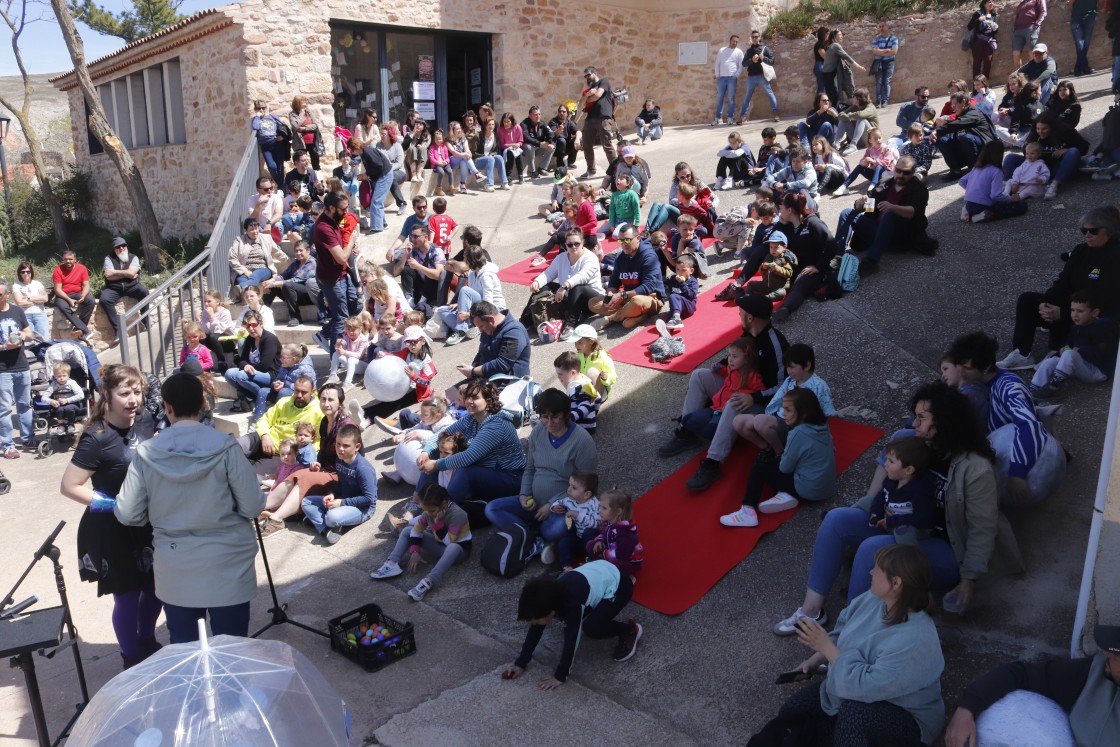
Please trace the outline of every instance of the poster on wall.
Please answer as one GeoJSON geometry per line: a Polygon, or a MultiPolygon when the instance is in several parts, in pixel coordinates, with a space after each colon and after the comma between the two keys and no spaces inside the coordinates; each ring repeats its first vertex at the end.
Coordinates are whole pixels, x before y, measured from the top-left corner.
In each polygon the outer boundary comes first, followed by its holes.
{"type": "Polygon", "coordinates": [[[435,82],[430,82],[414,81],[412,86],[413,98],[416,100],[434,100],[436,96],[435,82]]]}
{"type": "Polygon", "coordinates": [[[433,121],[436,119],[436,111],[435,102],[416,101],[414,104],[416,110],[421,117],[426,120],[433,121]]]}
{"type": "Polygon", "coordinates": [[[481,68],[474,68],[470,70],[470,86],[481,86],[481,68]]]}
{"type": "Polygon", "coordinates": [[[420,81],[435,81],[435,72],[434,59],[432,55],[418,55],[418,76],[420,81]]]}
{"type": "Polygon", "coordinates": [[[475,86],[471,88],[471,106],[482,104],[482,90],[480,86],[475,86]]]}

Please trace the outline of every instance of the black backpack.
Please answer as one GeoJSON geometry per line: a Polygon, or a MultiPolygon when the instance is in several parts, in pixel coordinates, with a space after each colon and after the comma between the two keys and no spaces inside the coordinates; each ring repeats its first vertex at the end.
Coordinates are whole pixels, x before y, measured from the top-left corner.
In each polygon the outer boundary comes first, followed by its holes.
{"type": "Polygon", "coordinates": [[[481,566],[492,574],[505,578],[511,578],[523,571],[533,549],[535,537],[535,531],[520,525],[514,525],[494,532],[483,546],[480,558],[481,566]]]}

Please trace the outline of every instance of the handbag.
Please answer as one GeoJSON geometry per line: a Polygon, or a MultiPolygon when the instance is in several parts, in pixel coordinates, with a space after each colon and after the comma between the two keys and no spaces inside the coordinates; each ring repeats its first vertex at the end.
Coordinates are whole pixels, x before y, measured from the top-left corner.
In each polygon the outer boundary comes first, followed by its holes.
{"type": "Polygon", "coordinates": [[[966,29],[961,39],[961,51],[970,51],[975,32],[976,31],[970,29],[966,29]]]}
{"type": "Polygon", "coordinates": [[[868,76],[875,76],[879,74],[882,68],[882,61],[880,58],[876,57],[872,62],[868,70],[868,76]]]}
{"type": "Polygon", "coordinates": [[[315,153],[319,156],[325,155],[325,146],[320,132],[317,129],[314,134],[314,141],[313,146],[315,153]]]}
{"type": "Polygon", "coordinates": [[[762,61],[761,65],[763,72],[764,79],[768,82],[773,82],[776,78],[776,72],[773,66],[762,61]]]}

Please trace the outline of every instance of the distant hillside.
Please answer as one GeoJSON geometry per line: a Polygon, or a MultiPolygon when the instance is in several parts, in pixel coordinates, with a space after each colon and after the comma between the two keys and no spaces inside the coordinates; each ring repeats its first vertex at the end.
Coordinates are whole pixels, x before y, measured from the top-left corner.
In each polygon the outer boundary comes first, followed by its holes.
{"type": "MultiPolygon", "coordinates": [[[[72,163],[72,140],[67,96],[52,86],[47,80],[57,73],[30,76],[34,87],[31,108],[32,124],[40,138],[49,171],[61,171],[64,161],[72,163]]],[[[9,168],[14,169],[20,165],[30,165],[29,156],[22,131],[14,118],[5,145],[9,168]]],[[[0,93],[16,106],[21,106],[23,98],[23,79],[19,76],[0,76],[0,93]]]]}

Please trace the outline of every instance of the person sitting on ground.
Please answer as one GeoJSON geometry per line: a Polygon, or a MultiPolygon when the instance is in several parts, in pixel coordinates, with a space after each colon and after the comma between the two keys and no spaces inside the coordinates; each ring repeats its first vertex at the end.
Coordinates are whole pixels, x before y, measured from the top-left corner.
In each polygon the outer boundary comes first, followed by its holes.
{"type": "MultiPolygon", "coordinates": [[[[703,194],[706,190],[709,200],[711,197],[710,188],[706,185],[694,174],[692,169],[687,162],[682,161],[675,164],[674,169],[674,175],[671,181],[668,196],[668,204],[675,207],[679,202],[678,192],[681,185],[690,184],[696,188],[698,194],[703,194]]],[[[763,129],[763,138],[765,139],[766,131],[770,129],[772,141],[774,136],[772,127],[768,127],[763,129]]],[[[655,230],[661,226],[651,225],[649,230],[655,230]]]]}
{"type": "Polygon", "coordinates": [[[912,158],[915,164],[915,176],[920,181],[924,181],[931,168],[935,150],[934,145],[928,138],[923,126],[918,123],[913,123],[906,132],[907,140],[899,152],[900,157],[905,156],[912,158]]]}
{"type": "MultiPolygon", "coordinates": [[[[1081,161],[1081,155],[1090,153],[1090,143],[1074,129],[1051,111],[1047,111],[1040,114],[1034,125],[1034,129],[1026,136],[1026,143],[1038,143],[1042,149],[1042,158],[1046,163],[1051,173],[1051,180],[1045,189],[1043,200],[1051,200],[1056,197],[1059,186],[1076,175],[1081,161]]],[[[1017,154],[1008,154],[1003,161],[1004,178],[1011,178],[1016,168],[1025,160],[1025,156],[1017,154]]]]}
{"type": "Polygon", "coordinates": [[[340,427],[335,440],[337,484],[333,491],[323,496],[307,496],[303,500],[301,509],[316,531],[328,544],[336,544],[341,538],[340,528],[362,524],[371,518],[376,510],[377,494],[377,477],[374,469],[361,453],[362,444],[360,427],[351,424],[340,427]]]}
{"type": "Polygon", "coordinates": [[[1055,114],[1070,127],[1076,128],[1080,122],[1082,110],[1073,82],[1069,80],[1062,80],[1056,88],[1057,95],[1051,96],[1046,107],[1055,114]]]}
{"type": "Polygon", "coordinates": [[[745,286],[753,277],[769,256],[769,237],[778,230],[777,217],[777,209],[773,202],[764,199],[752,204],[752,216],[746,221],[752,232],[751,241],[745,246],[740,254],[742,262],[738,273],[727,286],[716,294],[715,301],[734,301],[745,292],[745,286]]]}
{"type": "Polygon", "coordinates": [[[1071,378],[1088,383],[1099,383],[1111,378],[1114,372],[1120,340],[1120,327],[1114,319],[1101,317],[1101,303],[1092,292],[1086,289],[1072,293],[1070,303],[1070,318],[1073,324],[1066,345],[1055,355],[1049,356],[1040,363],[1029,385],[1029,389],[1033,397],[1046,399],[1056,397],[1064,383],[1071,378]]]}
{"type": "Polygon", "coordinates": [[[1050,179],[1050,171],[1042,157],[1042,145],[1037,142],[1030,142],[1023,149],[1026,160],[1017,166],[1011,176],[1004,185],[1004,191],[1011,201],[1016,202],[1031,198],[1042,198],[1045,193],[1046,186],[1050,179]]]}
{"type": "Polygon", "coordinates": [[[960,369],[962,380],[967,383],[987,385],[990,391],[990,403],[988,423],[989,439],[996,454],[997,475],[1001,483],[1001,500],[1004,505],[1027,506],[1036,504],[1051,494],[1064,476],[1067,458],[1061,445],[1038,418],[1033,401],[1023,381],[1015,374],[998,368],[996,362],[997,341],[993,337],[981,331],[959,336],[950,347],[947,355],[960,369]]]}
{"type": "Polygon", "coordinates": [[[582,232],[578,227],[566,230],[564,237],[565,251],[557,255],[546,269],[535,278],[530,285],[530,299],[520,317],[521,324],[527,328],[532,326],[532,309],[537,299],[548,293],[552,294],[551,310],[563,319],[564,327],[560,334],[560,341],[566,341],[571,338],[574,328],[580,324],[590,315],[589,302],[603,295],[603,290],[599,260],[593,252],[587,250],[584,244],[582,232]]]}
{"type": "Polygon", "coordinates": [[[699,368],[691,372],[679,421],[680,425],[669,440],[657,449],[657,455],[666,459],[696,447],[704,440],[710,440],[707,457],[686,485],[689,490],[701,493],[720,477],[722,463],[730,453],[736,439],[733,422],[737,415],[755,406],[755,396],[764,389],[764,383],[759,372],[759,362],[754,339],[749,336],[743,336],[731,342],[726,351],[726,358],[710,369],[699,368]]]}
{"type": "Polygon", "coordinates": [[[1014,72],[1021,73],[1026,77],[1027,81],[1037,83],[1041,89],[1041,95],[1040,100],[1043,105],[1047,104],[1057,82],[1057,62],[1049,55],[1047,45],[1043,43],[1037,43],[1031,50],[1030,59],[1014,72]]]}
{"type": "Polygon", "coordinates": [[[815,652],[793,670],[810,676],[827,663],[824,682],[805,686],[786,700],[776,717],[754,739],[776,745],[794,727],[800,736],[816,744],[887,744],[910,747],[933,744],[941,728],[945,713],[940,680],[945,665],[936,626],[928,613],[932,577],[930,563],[919,549],[899,544],[878,551],[870,575],[871,589],[857,598],[842,612],[831,633],[810,619],[801,619],[796,629],[799,642],[815,652]]]}
{"type": "Polygon", "coordinates": [[[854,152],[859,148],[866,146],[866,132],[872,128],[879,129],[878,111],[872,100],[867,88],[857,88],[853,95],[853,104],[838,115],[839,123],[836,130],[835,141],[838,145],[843,144],[840,155],[847,156],[854,152]]]}
{"type": "Polygon", "coordinates": [[[444,323],[451,331],[445,342],[450,347],[468,338],[473,339],[479,335],[479,329],[470,323],[470,308],[479,301],[489,302],[499,309],[507,309],[507,304],[498,275],[498,267],[482,247],[475,244],[467,246],[463,253],[464,263],[468,271],[465,278],[460,277],[454,305],[440,307],[436,312],[444,323]]]}
{"type": "Polygon", "coordinates": [[[1004,158],[1004,147],[1002,142],[996,140],[985,144],[972,168],[961,179],[959,184],[965,191],[960,221],[964,223],[971,222],[975,223],[990,222],[998,219],[1025,215],[1028,206],[1023,201],[1013,201],[1004,191],[1002,165],[1004,158]]]}
{"type": "Polygon", "coordinates": [[[789,289],[792,278],[797,269],[797,257],[787,249],[788,240],[781,231],[773,231],[767,239],[769,250],[769,259],[761,264],[762,280],[748,282],[744,289],[746,293],[763,295],[768,301],[780,301],[784,299],[789,289]]]}
{"type": "Polygon", "coordinates": [[[728,144],[717,152],[718,159],[716,169],[715,190],[729,190],[733,187],[745,187],[750,175],[750,171],[755,165],[754,158],[738,132],[734,131],[727,136],[728,144]]]}
{"type": "Polygon", "coordinates": [[[890,146],[883,143],[882,133],[876,128],[870,128],[866,134],[867,148],[860,158],[858,163],[851,171],[841,186],[833,193],[834,197],[844,196],[848,194],[848,188],[861,176],[867,179],[872,190],[884,178],[891,174],[899,154],[890,146]]]}
{"type": "Polygon", "coordinates": [[[634,226],[626,226],[619,231],[618,239],[621,246],[621,253],[617,258],[606,287],[606,294],[589,300],[588,304],[590,311],[599,316],[590,323],[597,331],[601,331],[610,323],[621,322],[626,329],[631,329],[647,321],[651,315],[659,314],[664,304],[665,292],[660,262],[649,239],[639,240],[634,226]]]}
{"type": "Polygon", "coordinates": [[[432,233],[429,225],[417,224],[410,231],[410,249],[402,252],[396,257],[392,266],[392,275],[401,277],[401,285],[405,294],[410,300],[414,308],[421,308],[421,304],[426,304],[434,310],[438,305],[437,300],[439,281],[447,257],[442,249],[431,240],[432,233]]]}
{"type": "Polygon", "coordinates": [[[834,240],[827,227],[814,211],[808,208],[806,195],[802,193],[787,193],[782,200],[779,212],[780,228],[789,241],[789,249],[797,258],[800,269],[783,304],[774,313],[772,318],[775,323],[784,321],[811,295],[824,284],[826,270],[834,255],[834,240]]]}
{"type": "Polygon", "coordinates": [[[805,149],[809,148],[811,140],[817,136],[823,136],[829,143],[837,141],[836,133],[839,123],[838,113],[826,92],[819,92],[814,96],[813,108],[807,115],[805,121],[797,124],[800,140],[805,149]]]}
{"type": "Polygon", "coordinates": [[[938,119],[936,127],[929,135],[929,139],[936,144],[949,169],[946,179],[957,180],[970,165],[975,162],[983,145],[997,138],[991,120],[979,110],[971,106],[968,94],[962,90],[952,94],[949,102],[953,111],[953,117],[949,119],[943,117],[938,119]]]}
{"type": "MultiPolygon", "coordinates": [[[[295,439],[295,427],[300,422],[309,422],[318,427],[323,417],[315,392],[312,380],[308,377],[302,377],[296,381],[292,395],[280,399],[257,420],[254,428],[247,434],[238,438],[238,442],[246,456],[253,461],[276,456],[279,443],[286,439],[295,439]]],[[[316,441],[317,452],[322,453],[322,445],[316,441]]]]}
{"type": "Polygon", "coordinates": [[[104,285],[100,294],[99,303],[109,322],[114,334],[114,342],[119,341],[120,335],[119,322],[116,303],[124,297],[129,297],[138,301],[147,297],[149,290],[139,281],[140,265],[139,258],[129,252],[127,242],[122,237],[115,237],[112,241],[112,252],[104,259],[103,270],[104,285]]]}
{"type": "Polygon", "coordinates": [[[646,99],[641,110],[635,119],[639,144],[644,145],[651,140],[659,140],[663,135],[662,125],[663,121],[660,109],[653,99],[646,99]]]}
{"type": "Polygon", "coordinates": [[[607,560],[596,560],[556,577],[548,575],[530,579],[523,588],[518,602],[518,618],[530,624],[521,652],[514,664],[500,673],[503,679],[518,679],[528,666],[547,626],[559,616],[565,625],[563,650],[553,675],[545,678],[537,685],[538,689],[548,691],[562,686],[567,679],[582,635],[592,639],[618,638],[614,654],[615,662],[626,661],[633,656],[643,632],[642,626],[632,620],[622,623],[614,619],[630,600],[633,592],[633,581],[607,560]]]}
{"type": "Polygon", "coordinates": [[[229,251],[229,260],[230,272],[236,286],[241,289],[251,286],[257,286],[277,275],[276,261],[287,262],[288,258],[269,235],[262,233],[256,220],[251,218],[247,218],[242,222],[243,232],[234,242],[229,251]]]}
{"type": "Polygon", "coordinates": [[[286,173],[283,180],[284,185],[289,185],[294,181],[300,184],[300,194],[309,196],[318,200],[325,191],[320,183],[316,169],[312,166],[312,157],[306,149],[295,150],[292,155],[293,169],[286,173]]]}
{"type": "MultiPolygon", "coordinates": [[[[459,364],[456,369],[466,378],[476,378],[489,379],[497,375],[513,376],[519,378],[530,375],[529,365],[531,350],[528,333],[523,325],[504,310],[500,310],[493,304],[487,301],[478,301],[470,308],[471,323],[480,330],[479,349],[471,364],[459,364]]],[[[456,392],[448,392],[448,399],[456,398],[456,392]]]]}
{"type": "Polygon", "coordinates": [[[574,351],[564,351],[554,361],[554,367],[559,381],[571,400],[572,421],[592,435],[596,433],[599,410],[602,403],[602,396],[588,377],[581,372],[579,355],[574,351]]]}
{"type": "Polygon", "coordinates": [[[306,304],[315,308],[318,316],[316,321],[320,324],[325,321],[326,315],[321,303],[322,294],[315,275],[317,265],[307,241],[301,240],[295,246],[294,252],[295,258],[282,273],[262,283],[262,288],[267,291],[265,302],[269,304],[275,295],[279,295],[283,300],[289,315],[287,326],[294,327],[302,324],[300,306],[306,304]]]}
{"type": "Polygon", "coordinates": [[[76,253],[67,249],[62,252],[60,264],[55,267],[52,274],[53,291],[55,296],[54,306],[75,329],[79,337],[87,337],[89,333],[88,324],[94,311],[94,299],[92,295],[88,269],[81,263],[77,262],[76,253]]]}
{"type": "Polygon", "coordinates": [[[713,204],[709,193],[706,195],[690,185],[682,185],[678,191],[679,199],[677,208],[680,213],[677,221],[679,225],[679,217],[687,215],[693,217],[695,221],[697,235],[705,237],[711,236],[714,232],[713,204]]]}
{"type": "MultiPolygon", "coordinates": [[[[1072,743],[1090,745],[1112,737],[1120,727],[1120,625],[1095,625],[1094,640],[1099,649],[1094,656],[1070,660],[1051,659],[1035,662],[1019,661],[999,666],[976,678],[966,687],[946,728],[944,739],[946,747],[965,747],[979,744],[976,720],[981,714],[1013,692],[1022,691],[1036,693],[1057,703],[1069,716],[1069,728],[1072,733],[1072,743]]],[[[1033,713],[1021,713],[1024,729],[1034,722],[1033,713]]],[[[992,734],[996,739],[1006,735],[992,734]]]]}
{"type": "Polygon", "coordinates": [[[679,330],[684,328],[684,319],[688,318],[695,313],[697,300],[699,292],[699,284],[697,279],[693,277],[696,267],[696,260],[692,254],[681,255],[676,261],[675,270],[665,281],[669,309],[667,313],[666,328],[672,330],[679,330]]]}
{"type": "Polygon", "coordinates": [[[252,420],[259,419],[264,410],[258,395],[262,389],[267,391],[280,366],[280,342],[274,334],[265,330],[261,314],[248,308],[243,315],[243,326],[247,333],[233,366],[225,371],[225,379],[237,390],[238,398],[233,411],[242,412],[247,410],[253,412],[252,420]]]}
{"type": "Polygon", "coordinates": [[[616,182],[618,175],[627,174],[631,177],[631,188],[637,193],[641,206],[646,203],[647,190],[652,179],[652,173],[648,163],[638,156],[636,150],[633,146],[626,146],[621,149],[618,157],[608,165],[602,184],[600,189],[612,192],[612,197],[620,189],[616,182]]]}
{"type": "Polygon", "coordinates": [[[929,199],[929,188],[916,177],[916,163],[911,156],[902,156],[896,162],[893,176],[883,181],[865,197],[856,198],[853,208],[841,210],[836,234],[839,250],[846,246],[857,251],[868,250],[860,263],[860,276],[865,277],[878,271],[881,258],[885,251],[903,251],[911,248],[929,257],[937,251],[937,241],[926,234],[928,223],[926,212],[929,199]],[[874,200],[872,213],[867,211],[868,200],[874,200]]]}
{"type": "Polygon", "coordinates": [[[846,161],[825,137],[817,135],[813,138],[810,144],[813,168],[816,173],[819,194],[830,193],[841,185],[846,179],[850,172],[850,166],[846,161]]]}
{"type": "Polygon", "coordinates": [[[644,548],[639,540],[637,526],[631,521],[633,500],[631,494],[618,489],[609,489],[599,496],[599,517],[601,521],[598,532],[586,545],[586,557],[588,561],[606,559],[634,581],[644,562],[644,548]]]}
{"type": "Polygon", "coordinates": [[[581,324],[574,329],[573,342],[580,361],[580,372],[588,377],[596,387],[605,402],[608,397],[611,389],[618,379],[618,374],[614,362],[602,344],[598,341],[598,333],[590,324],[581,324]]]}
{"type": "Polygon", "coordinates": [[[658,258],[664,270],[675,272],[679,258],[690,256],[694,258],[703,257],[704,253],[702,242],[697,235],[698,227],[695,217],[690,214],[680,215],[677,221],[677,230],[672,233],[671,237],[665,237],[661,232],[656,232],[650,236],[651,243],[657,246],[659,250],[658,258]]]}
{"type": "Polygon", "coordinates": [[[1071,325],[1069,310],[1072,293],[1084,289],[1091,289],[1103,307],[1102,314],[1112,317],[1116,310],[1114,299],[1120,298],[1120,212],[1114,206],[1102,206],[1088,211],[1081,217],[1078,227],[1085,238],[1069,254],[1057,278],[1045,292],[1026,292],[1019,295],[1016,305],[1012,351],[996,364],[999,368],[1013,371],[1030,369],[1037,365],[1032,353],[1036,328],[1041,326],[1049,330],[1048,351],[1053,354],[1066,345],[1071,325]]]}
{"type": "Polygon", "coordinates": [[[970,97],[970,101],[971,105],[979,110],[991,119],[995,118],[995,110],[996,100],[994,92],[990,91],[988,79],[984,74],[977,74],[973,79],[973,92],[970,97]]]}
{"type": "Polygon", "coordinates": [[[773,455],[760,453],[751,468],[741,509],[720,517],[721,525],[732,527],[757,527],[759,522],[757,514],[781,513],[797,507],[800,501],[823,502],[835,494],[836,478],[835,451],[827,417],[813,391],[806,388],[793,388],[784,393],[781,402],[781,422],[788,431],[784,450],[776,460],[773,455]],[[768,484],[777,490],[771,498],[762,501],[762,492],[768,484]]]}
{"type": "Polygon", "coordinates": [[[910,126],[916,123],[920,124],[923,110],[929,105],[930,93],[928,86],[920,86],[914,89],[914,100],[901,106],[896,116],[895,124],[899,129],[899,134],[889,139],[888,144],[900,151],[907,139],[910,126]]]}
{"type": "Polygon", "coordinates": [[[814,198],[818,196],[818,185],[816,171],[810,163],[808,151],[799,146],[790,146],[787,152],[790,164],[775,174],[766,176],[762,182],[763,186],[771,188],[774,192],[775,198],[779,199],[787,193],[793,193],[804,192],[814,198]]]}
{"type": "Polygon", "coordinates": [[[869,509],[869,523],[880,529],[890,529],[896,543],[916,545],[937,527],[937,499],[933,476],[928,470],[930,455],[929,445],[916,435],[892,440],[885,448],[886,458],[883,466],[886,477],[878,494],[872,499],[869,509]]]}
{"type": "Polygon", "coordinates": [[[632,187],[632,180],[630,174],[620,173],[615,178],[614,191],[611,197],[610,202],[607,223],[603,226],[602,234],[614,235],[620,225],[641,225],[641,209],[639,197],[632,187]]]}

